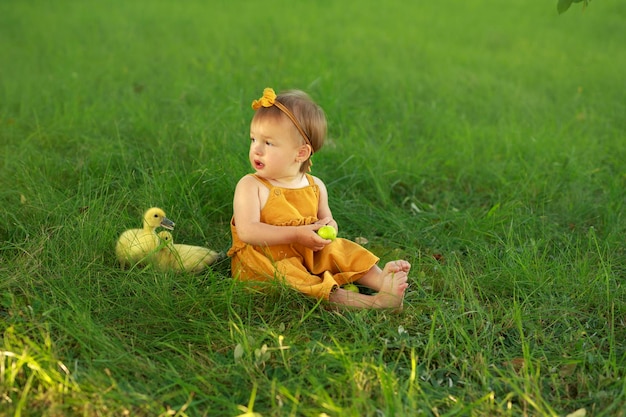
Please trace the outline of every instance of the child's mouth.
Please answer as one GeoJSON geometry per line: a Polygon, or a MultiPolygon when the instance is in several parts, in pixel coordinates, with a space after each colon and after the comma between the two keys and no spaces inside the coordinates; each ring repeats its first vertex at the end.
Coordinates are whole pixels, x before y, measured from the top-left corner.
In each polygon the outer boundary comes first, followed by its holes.
{"type": "Polygon", "coordinates": [[[255,160],[254,163],[255,168],[257,169],[261,169],[265,166],[264,165],[262,162],[255,160]]]}

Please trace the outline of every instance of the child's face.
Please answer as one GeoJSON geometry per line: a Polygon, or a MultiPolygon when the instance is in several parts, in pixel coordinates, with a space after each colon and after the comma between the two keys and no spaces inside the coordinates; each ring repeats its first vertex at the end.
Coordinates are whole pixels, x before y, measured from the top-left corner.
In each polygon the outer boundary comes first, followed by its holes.
{"type": "Polygon", "coordinates": [[[293,126],[291,121],[282,115],[279,119],[269,119],[253,120],[251,124],[251,138],[249,154],[249,158],[252,166],[259,175],[265,178],[279,178],[296,174],[299,170],[301,163],[300,153],[304,145],[298,139],[297,131],[293,126]]]}

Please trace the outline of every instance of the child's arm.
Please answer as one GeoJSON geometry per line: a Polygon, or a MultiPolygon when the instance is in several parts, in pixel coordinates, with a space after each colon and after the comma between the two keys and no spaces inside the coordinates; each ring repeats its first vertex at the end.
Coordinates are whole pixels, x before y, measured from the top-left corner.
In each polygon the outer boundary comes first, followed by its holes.
{"type": "Polygon", "coordinates": [[[238,236],[244,242],[254,245],[263,245],[272,246],[276,245],[298,243],[315,250],[321,250],[328,242],[320,237],[315,232],[322,224],[315,224],[299,226],[276,226],[264,223],[260,221],[261,204],[259,195],[262,185],[251,176],[245,176],[238,183],[235,190],[233,203],[234,221],[238,236]]]}
{"type": "Polygon", "coordinates": [[[321,220],[318,223],[325,225],[329,225],[334,227],[338,232],[338,226],[337,222],[333,218],[332,213],[329,205],[327,189],[323,181],[316,177],[313,177],[315,182],[319,186],[320,192],[318,212],[317,218],[321,220]]]}

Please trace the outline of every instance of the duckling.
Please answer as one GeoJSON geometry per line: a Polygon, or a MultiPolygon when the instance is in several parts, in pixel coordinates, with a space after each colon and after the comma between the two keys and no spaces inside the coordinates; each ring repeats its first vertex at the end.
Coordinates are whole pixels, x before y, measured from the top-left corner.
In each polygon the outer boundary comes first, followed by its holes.
{"type": "Polygon", "coordinates": [[[202,271],[222,257],[222,254],[204,247],[181,244],[174,244],[172,234],[168,231],[160,231],[157,236],[162,240],[161,248],[157,253],[154,260],[157,267],[164,271],[168,270],[183,271],[198,273],[202,271]]]}
{"type": "Polygon", "coordinates": [[[163,227],[169,230],[173,230],[175,223],[167,218],[164,211],[158,207],[149,208],[143,215],[143,229],[130,229],[123,232],[118,239],[115,250],[118,260],[123,270],[128,265],[132,265],[146,261],[155,253],[159,245],[160,241],[156,233],[157,227],[163,227]]]}

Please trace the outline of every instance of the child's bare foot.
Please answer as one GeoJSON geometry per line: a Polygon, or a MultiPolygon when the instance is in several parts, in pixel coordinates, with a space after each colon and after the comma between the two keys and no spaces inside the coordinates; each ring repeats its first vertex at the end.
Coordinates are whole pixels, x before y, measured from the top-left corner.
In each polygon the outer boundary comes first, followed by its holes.
{"type": "Polygon", "coordinates": [[[411,266],[409,262],[404,260],[396,260],[394,261],[388,262],[383,269],[382,274],[384,275],[390,273],[403,271],[407,273],[408,274],[410,270],[411,266]]]}
{"type": "Polygon", "coordinates": [[[382,284],[380,289],[377,295],[375,295],[376,299],[374,306],[380,308],[387,308],[401,310],[403,305],[403,300],[405,291],[408,286],[408,272],[410,269],[410,264],[405,261],[394,261],[386,264],[381,274],[382,284]]]}

